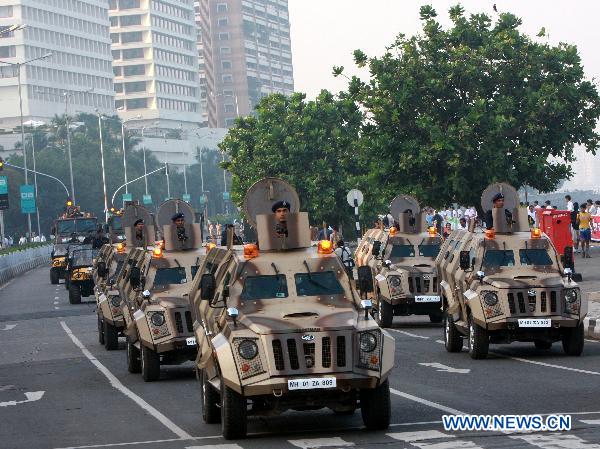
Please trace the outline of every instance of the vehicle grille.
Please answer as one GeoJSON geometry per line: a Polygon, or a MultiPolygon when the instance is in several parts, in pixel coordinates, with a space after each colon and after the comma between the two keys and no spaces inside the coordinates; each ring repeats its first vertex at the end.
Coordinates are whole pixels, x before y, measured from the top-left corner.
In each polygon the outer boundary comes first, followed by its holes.
{"type": "Polygon", "coordinates": [[[550,291],[540,291],[536,292],[536,296],[529,296],[527,291],[513,293],[513,292],[507,293],[507,297],[508,307],[511,315],[530,315],[534,313],[546,314],[550,313],[555,314],[559,309],[558,291],[552,290],[550,291]]]}
{"type": "Polygon", "coordinates": [[[295,339],[288,339],[287,341],[288,351],[290,362],[290,366],[292,370],[296,370],[299,369],[299,362],[298,358],[296,342],[295,339]]]}
{"type": "Polygon", "coordinates": [[[183,325],[182,321],[181,314],[180,312],[176,312],[174,313],[175,323],[176,329],[178,333],[183,333],[183,325]]]}
{"type": "Polygon", "coordinates": [[[329,368],[331,365],[331,341],[330,337],[323,337],[322,342],[322,366],[325,368],[329,368]]]}
{"type": "Polygon", "coordinates": [[[303,341],[299,338],[273,339],[271,343],[275,371],[289,370],[298,371],[309,370],[318,370],[322,369],[329,370],[347,367],[347,351],[353,347],[347,347],[347,337],[343,335],[336,336],[317,336],[314,340],[309,342],[303,341]]]}
{"type": "Polygon", "coordinates": [[[519,313],[523,314],[527,312],[526,311],[524,296],[522,292],[518,292],[517,295],[519,307],[519,313]]]}
{"type": "Polygon", "coordinates": [[[541,297],[540,302],[540,310],[543,314],[544,313],[547,311],[547,293],[544,291],[542,291],[540,297],[541,297]]]}
{"type": "Polygon", "coordinates": [[[272,343],[273,352],[275,364],[276,369],[280,371],[285,369],[283,353],[281,342],[280,340],[273,340],[272,343]]]}
{"type": "Polygon", "coordinates": [[[193,323],[190,311],[186,311],[185,314],[186,323],[188,330],[188,332],[193,332],[193,323]]]}
{"type": "Polygon", "coordinates": [[[512,293],[508,293],[508,300],[509,310],[511,314],[515,314],[516,310],[515,305],[514,294],[512,293]]]}
{"type": "Polygon", "coordinates": [[[437,278],[433,276],[433,283],[431,280],[431,276],[428,280],[420,276],[409,276],[408,281],[409,293],[422,293],[437,292],[437,278]]]}
{"type": "Polygon", "coordinates": [[[557,309],[557,295],[556,291],[552,291],[551,294],[550,298],[551,306],[551,313],[556,313],[557,309]]]}

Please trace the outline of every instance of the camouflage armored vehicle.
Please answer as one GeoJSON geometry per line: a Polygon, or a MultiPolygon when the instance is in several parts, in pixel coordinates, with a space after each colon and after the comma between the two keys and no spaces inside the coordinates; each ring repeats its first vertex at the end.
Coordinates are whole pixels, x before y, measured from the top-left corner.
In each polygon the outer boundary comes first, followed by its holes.
{"type": "Polygon", "coordinates": [[[94,260],[100,250],[94,249],[89,245],[81,245],[73,248],[69,247],[69,254],[67,262],[66,273],[68,284],[69,300],[70,304],[80,304],[82,296],[87,297],[94,294],[94,283],[92,275],[94,260]]]}
{"type": "Polygon", "coordinates": [[[400,195],[393,200],[390,206],[390,212],[398,221],[399,228],[391,227],[387,229],[371,229],[365,235],[355,253],[357,267],[365,266],[370,268],[376,287],[374,293],[374,306],[378,323],[383,327],[391,327],[394,315],[428,315],[431,322],[437,323],[442,322],[441,297],[438,291],[438,281],[435,266],[435,260],[441,244],[441,237],[436,233],[435,228],[427,228],[424,216],[416,199],[407,195],[400,195]]]}
{"type": "Polygon", "coordinates": [[[463,338],[467,339],[470,354],[473,359],[486,358],[490,343],[531,342],[540,350],[549,350],[554,342],[561,341],[565,353],[577,356],[582,353],[584,342],[583,320],[587,312],[587,305],[578,286],[572,279],[571,269],[563,267],[560,257],[550,239],[538,229],[529,229],[526,210],[520,207],[517,192],[508,184],[498,183],[489,186],[482,194],[482,206],[487,215],[488,229],[482,232],[468,231],[454,231],[444,243],[436,260],[444,311],[444,341],[448,352],[459,352],[463,345],[463,338]]]}
{"type": "Polygon", "coordinates": [[[367,429],[387,429],[390,418],[390,403],[388,377],[394,362],[394,339],[369,316],[370,300],[362,300],[328,240],[311,247],[308,214],[299,211],[299,199],[294,189],[282,180],[268,178],[253,185],[246,194],[244,209],[247,219],[257,231],[258,242],[233,247],[231,234],[228,246],[211,248],[189,292],[195,319],[195,334],[198,342],[197,373],[201,385],[203,417],[206,423],[221,422],[223,436],[227,439],[246,437],[248,416],[268,416],[289,410],[310,410],[329,408],[338,413],[349,414],[360,408],[367,429]]]}
{"type": "MultiPolygon", "coordinates": [[[[130,372],[141,372],[145,381],[159,380],[161,364],[172,365],[195,359],[197,350],[196,341],[193,334],[193,322],[187,296],[191,282],[203,258],[201,246],[201,234],[199,224],[194,222],[194,212],[190,205],[180,200],[169,200],[161,205],[158,211],[157,221],[163,240],[160,245],[150,249],[138,248],[131,251],[123,271],[123,277],[119,282],[119,291],[122,301],[122,308],[126,325],[128,368],[130,372]],[[186,223],[173,224],[175,216],[179,214],[186,223]]],[[[128,233],[127,241],[131,240],[128,233]]]]}

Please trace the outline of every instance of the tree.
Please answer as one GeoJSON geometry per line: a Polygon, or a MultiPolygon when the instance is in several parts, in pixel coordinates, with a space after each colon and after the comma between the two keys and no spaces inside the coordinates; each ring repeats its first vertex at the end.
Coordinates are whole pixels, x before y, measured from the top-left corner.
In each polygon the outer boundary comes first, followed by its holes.
{"type": "Polygon", "coordinates": [[[279,177],[291,183],[297,190],[304,210],[309,211],[312,222],[320,224],[322,220],[334,224],[347,223],[351,215],[351,209],[344,205],[347,191],[353,187],[351,178],[359,174],[355,156],[362,115],[352,100],[343,96],[338,98],[324,89],[314,101],[306,101],[304,94],[296,93],[289,97],[277,93],[263,98],[256,108],[256,115],[240,118],[219,146],[230,158],[222,165],[233,174],[232,197],[234,202],[241,206],[246,191],[255,181],[268,176],[279,177]]]}
{"type": "MultiPolygon", "coordinates": [[[[414,193],[423,203],[439,206],[454,201],[464,204],[478,204],[481,191],[492,181],[506,181],[517,187],[528,185],[543,192],[552,191],[560,181],[572,175],[573,145],[581,145],[594,154],[598,146],[599,136],[595,129],[600,113],[600,99],[595,85],[586,79],[576,46],[563,43],[553,47],[542,39],[533,40],[519,30],[522,21],[510,13],[500,13],[494,24],[487,14],[476,14],[466,17],[461,6],[454,6],[448,11],[453,25],[445,30],[436,19],[436,12],[430,5],[421,7],[422,34],[410,38],[400,34],[383,56],[370,58],[360,50],[354,52],[355,63],[360,67],[368,66],[372,77],[366,83],[355,77],[349,82],[349,95],[365,110],[368,119],[363,129],[363,157],[368,166],[369,193],[378,192],[381,206],[399,193],[414,193]]],[[[334,75],[340,75],[344,68],[334,68],[334,75]]]]}

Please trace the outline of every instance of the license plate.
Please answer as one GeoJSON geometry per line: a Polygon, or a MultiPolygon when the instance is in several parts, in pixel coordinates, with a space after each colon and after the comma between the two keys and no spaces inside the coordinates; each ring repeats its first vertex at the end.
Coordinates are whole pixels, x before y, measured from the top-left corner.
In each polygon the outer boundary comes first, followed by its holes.
{"type": "Polygon", "coordinates": [[[304,390],[313,389],[336,388],[336,377],[327,377],[325,378],[306,378],[302,379],[288,380],[288,390],[304,390]]]}
{"type": "Polygon", "coordinates": [[[551,327],[551,319],[547,318],[548,319],[518,319],[518,321],[519,327],[542,328],[551,327]]]}
{"type": "Polygon", "coordinates": [[[428,295],[426,296],[416,296],[415,298],[415,302],[419,302],[423,303],[428,302],[439,302],[440,300],[440,296],[432,295],[428,295]]]}
{"type": "Polygon", "coordinates": [[[186,338],[186,344],[189,346],[195,346],[197,344],[196,339],[195,337],[190,337],[186,338]]]}

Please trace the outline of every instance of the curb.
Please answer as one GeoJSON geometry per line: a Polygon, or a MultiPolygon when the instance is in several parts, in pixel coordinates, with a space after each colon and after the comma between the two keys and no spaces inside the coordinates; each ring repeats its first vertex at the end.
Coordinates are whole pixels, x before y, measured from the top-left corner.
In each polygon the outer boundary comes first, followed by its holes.
{"type": "Polygon", "coordinates": [[[587,338],[600,340],[600,324],[597,318],[586,317],[584,320],[584,334],[587,338]]]}

